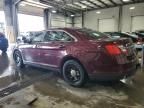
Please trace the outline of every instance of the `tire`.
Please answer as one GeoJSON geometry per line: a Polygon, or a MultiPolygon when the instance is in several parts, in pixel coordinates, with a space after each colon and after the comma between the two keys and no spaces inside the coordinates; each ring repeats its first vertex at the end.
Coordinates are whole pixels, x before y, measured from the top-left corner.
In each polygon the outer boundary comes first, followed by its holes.
{"type": "Polygon", "coordinates": [[[23,62],[23,60],[20,52],[19,51],[15,51],[14,54],[14,60],[17,67],[22,68],[25,66],[23,62]]]}
{"type": "Polygon", "coordinates": [[[85,70],[83,68],[77,61],[73,60],[69,60],[65,62],[62,69],[62,74],[65,81],[69,84],[75,87],[81,87],[85,84],[87,80],[87,76],[85,70]]]}

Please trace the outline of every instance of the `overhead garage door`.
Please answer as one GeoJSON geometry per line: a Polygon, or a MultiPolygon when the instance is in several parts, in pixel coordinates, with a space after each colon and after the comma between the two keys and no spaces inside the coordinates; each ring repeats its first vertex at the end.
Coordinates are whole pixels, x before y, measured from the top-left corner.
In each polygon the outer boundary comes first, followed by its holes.
{"type": "Polygon", "coordinates": [[[143,30],[144,28],[144,16],[134,16],[136,17],[132,17],[132,29],[130,30],[134,31],[139,30],[143,30]]]}
{"type": "Polygon", "coordinates": [[[55,28],[60,27],[71,27],[72,25],[71,19],[70,18],[58,15],[54,15],[56,14],[52,15],[51,22],[51,27],[55,28]]]}
{"type": "Polygon", "coordinates": [[[82,28],[82,17],[77,17],[76,16],[75,21],[74,27],[77,27],[82,28]]]}
{"type": "Polygon", "coordinates": [[[99,19],[98,24],[98,30],[101,32],[110,32],[115,31],[115,22],[113,18],[108,18],[106,19],[99,19]]]}
{"type": "Polygon", "coordinates": [[[66,25],[65,21],[57,20],[52,20],[51,24],[53,28],[54,27],[65,27],[66,25]]]}
{"type": "Polygon", "coordinates": [[[44,29],[43,18],[44,17],[30,15],[22,14],[18,14],[19,27],[19,31],[21,32],[36,31],[43,30],[44,29]]]}

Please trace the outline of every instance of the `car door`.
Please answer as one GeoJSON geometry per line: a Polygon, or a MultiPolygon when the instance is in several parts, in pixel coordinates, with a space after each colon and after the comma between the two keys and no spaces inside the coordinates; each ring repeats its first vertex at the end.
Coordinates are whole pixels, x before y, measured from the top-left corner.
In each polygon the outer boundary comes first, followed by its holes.
{"type": "Polygon", "coordinates": [[[35,32],[35,35],[31,36],[30,35],[31,41],[32,42],[25,44],[24,45],[22,49],[23,57],[26,62],[33,63],[38,63],[39,62],[40,52],[39,48],[36,46],[39,44],[43,41],[44,37],[44,32],[43,31],[41,32],[35,32]]]}
{"type": "Polygon", "coordinates": [[[41,51],[39,52],[41,52],[40,56],[40,60],[41,64],[52,67],[56,68],[56,66],[57,68],[59,64],[61,59],[65,54],[66,56],[66,48],[67,46],[72,44],[74,41],[74,39],[65,32],[63,31],[46,31],[44,39],[44,43],[40,44],[39,45],[41,51]]]}

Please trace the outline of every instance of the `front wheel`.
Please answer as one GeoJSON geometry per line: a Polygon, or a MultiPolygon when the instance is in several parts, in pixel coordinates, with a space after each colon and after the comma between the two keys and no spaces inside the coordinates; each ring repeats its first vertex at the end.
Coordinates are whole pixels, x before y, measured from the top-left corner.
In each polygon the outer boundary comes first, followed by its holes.
{"type": "Polygon", "coordinates": [[[24,66],[23,60],[21,55],[19,51],[15,51],[14,54],[14,59],[17,67],[23,68],[24,66]]]}
{"type": "Polygon", "coordinates": [[[87,79],[87,75],[86,75],[85,71],[81,65],[81,63],[80,65],[77,61],[73,60],[69,60],[64,63],[62,71],[64,79],[67,83],[71,85],[76,87],[80,87],[84,85],[85,84],[87,79]]]}

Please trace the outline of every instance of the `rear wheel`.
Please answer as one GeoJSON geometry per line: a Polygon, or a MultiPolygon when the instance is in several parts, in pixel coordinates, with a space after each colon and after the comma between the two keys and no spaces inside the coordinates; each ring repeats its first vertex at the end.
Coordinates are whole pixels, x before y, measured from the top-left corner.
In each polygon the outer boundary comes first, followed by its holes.
{"type": "Polygon", "coordinates": [[[23,68],[25,65],[24,65],[22,57],[20,52],[19,51],[15,51],[14,54],[14,59],[17,67],[23,68]]]}
{"type": "Polygon", "coordinates": [[[62,71],[63,73],[64,80],[69,84],[76,87],[80,87],[84,85],[86,83],[87,77],[87,76],[84,69],[83,68],[77,61],[73,60],[69,60],[64,63],[62,71]]]}

